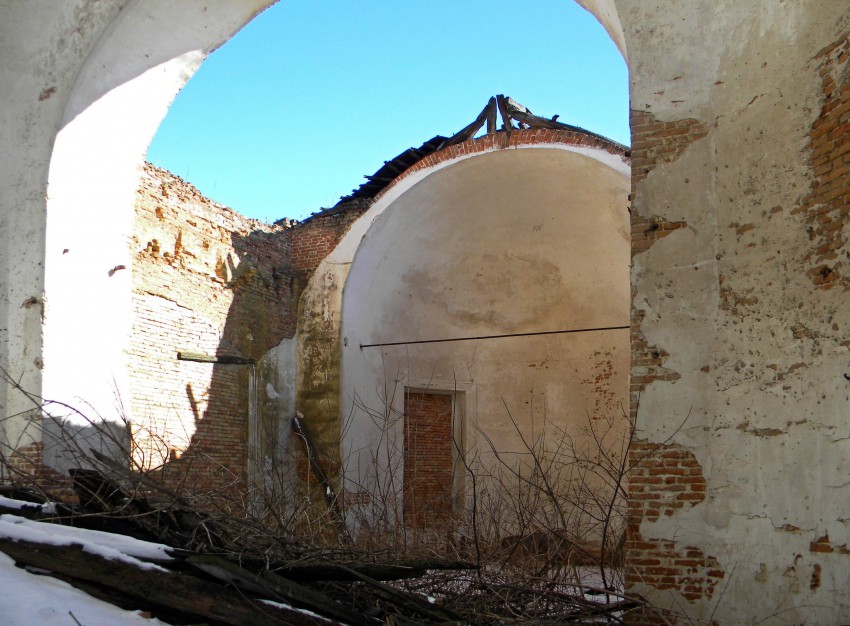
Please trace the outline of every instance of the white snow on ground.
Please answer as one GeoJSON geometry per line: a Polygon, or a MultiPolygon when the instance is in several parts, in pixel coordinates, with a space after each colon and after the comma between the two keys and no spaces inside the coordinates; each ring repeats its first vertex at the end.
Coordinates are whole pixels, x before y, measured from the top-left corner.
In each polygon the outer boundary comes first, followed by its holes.
{"type": "Polygon", "coordinates": [[[79,624],[86,626],[169,626],[163,621],[142,617],[138,612],[126,611],[96,599],[72,587],[67,583],[50,577],[31,574],[15,566],[14,560],[0,552],[0,623],[4,626],[75,626],[79,624]]]}
{"type": "Polygon", "coordinates": [[[40,504],[12,499],[2,496],[0,496],[0,506],[10,509],[15,509],[19,510],[25,507],[29,509],[40,510],[42,514],[49,515],[54,515],[56,512],[56,508],[54,503],[50,503],[40,504]]]}
{"type": "Polygon", "coordinates": [[[13,540],[27,541],[59,546],[81,545],[85,551],[109,559],[122,561],[144,569],[166,570],[157,565],[144,562],[138,559],[150,559],[163,561],[172,560],[166,552],[168,546],[148,542],[125,536],[34,521],[16,515],[6,514],[0,516],[0,537],[13,540]]]}

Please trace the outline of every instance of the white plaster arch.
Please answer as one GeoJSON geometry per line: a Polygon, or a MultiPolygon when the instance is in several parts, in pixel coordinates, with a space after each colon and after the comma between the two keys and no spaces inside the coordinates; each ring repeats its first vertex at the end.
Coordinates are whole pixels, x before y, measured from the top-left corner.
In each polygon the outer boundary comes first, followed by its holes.
{"type": "Polygon", "coordinates": [[[605,29],[608,34],[621,53],[627,64],[629,60],[624,31],[618,10],[614,0],[574,0],[581,6],[595,17],[605,29]]]}
{"type": "Polygon", "coordinates": [[[561,144],[538,144],[464,155],[410,175],[388,190],[355,224],[325,264],[318,269],[304,301],[323,304],[322,310],[338,321],[341,342],[340,403],[341,456],[349,491],[368,484],[376,475],[368,460],[381,457],[391,475],[402,477],[401,457],[390,452],[401,449],[400,423],[391,417],[403,413],[403,394],[410,381],[442,381],[440,389],[451,392],[462,389],[469,424],[463,436],[465,450],[486,464],[489,452],[479,433],[484,432],[506,450],[514,450],[517,443],[501,402],[510,404],[522,429],[545,414],[557,429],[572,429],[577,437],[587,415],[614,419],[619,432],[626,432],[622,406],[626,403],[629,356],[629,234],[627,204],[630,175],[627,161],[606,151],[561,144]],[[540,331],[617,325],[620,330],[597,334],[557,335],[434,345],[361,349],[362,343],[540,331]],[[597,383],[598,367],[611,367],[608,383],[597,383]],[[485,281],[474,269],[495,262],[485,281]],[[375,415],[389,409],[386,432],[375,415]],[[378,450],[375,442],[394,440],[398,445],[378,450]],[[536,413],[524,415],[529,397],[536,413]],[[582,386],[595,379],[593,394],[582,386]],[[604,396],[611,406],[599,403],[604,396]]]}
{"type": "MultiPolygon", "coordinates": [[[[145,0],[80,0],[65,2],[1,3],[0,52],[5,61],[0,69],[4,118],[0,155],[0,231],[4,245],[0,245],[0,365],[30,393],[71,403],[83,396],[85,413],[116,421],[124,409],[115,402],[115,391],[123,386],[127,314],[130,300],[128,238],[138,171],[149,142],[174,97],[208,53],[227,40],[271,1],[220,2],[145,0]]],[[[0,386],[0,413],[18,418],[3,420],[2,440],[19,449],[41,439],[22,416],[34,408],[33,402],[4,384],[0,386]]]]}
{"type": "Polygon", "coordinates": [[[360,241],[377,218],[396,200],[416,184],[440,170],[467,159],[479,157],[485,154],[502,150],[549,149],[562,150],[582,155],[597,161],[627,176],[631,170],[627,160],[601,149],[560,143],[545,144],[526,144],[508,148],[493,148],[478,152],[459,155],[455,158],[442,161],[434,166],[422,169],[402,178],[380,196],[374,203],[349,229],[334,249],[321,263],[313,276],[319,276],[323,269],[335,265],[349,264],[353,259],[360,241]]]}

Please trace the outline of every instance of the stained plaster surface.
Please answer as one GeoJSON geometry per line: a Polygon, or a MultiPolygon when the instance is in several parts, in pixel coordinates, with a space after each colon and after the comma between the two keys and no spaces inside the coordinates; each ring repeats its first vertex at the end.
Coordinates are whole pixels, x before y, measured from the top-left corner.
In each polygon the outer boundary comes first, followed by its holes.
{"type": "MultiPolygon", "coordinates": [[[[342,349],[341,323],[342,292],[353,259],[364,237],[381,215],[409,190],[436,172],[459,162],[480,157],[480,155],[465,155],[404,177],[388,189],[361,218],[356,221],[336,247],[321,263],[311,278],[299,304],[299,319],[297,335],[298,364],[297,381],[297,407],[305,417],[306,426],[329,458],[339,460],[341,404],[340,368],[342,349]]],[[[602,165],[623,177],[627,176],[629,166],[622,158],[601,150],[577,146],[554,145],[550,147],[535,146],[521,147],[522,151],[553,150],[565,150],[602,165]]]]}
{"type": "MultiPolygon", "coordinates": [[[[484,435],[504,454],[523,450],[519,432],[530,441],[545,431],[554,445],[565,431],[580,439],[592,420],[612,419],[616,425],[611,442],[622,445],[628,352],[628,330],[360,349],[360,344],[627,325],[628,293],[627,176],[595,160],[563,149],[529,149],[497,152],[462,161],[429,176],[395,199],[373,223],[359,246],[345,284],[342,305],[342,460],[353,489],[366,487],[374,477],[373,458],[390,455],[389,463],[401,464],[400,416],[405,386],[423,386],[474,395],[474,403],[464,399],[465,415],[458,434],[467,457],[488,466],[496,462],[484,435]]],[[[386,475],[401,476],[400,467],[387,469],[386,475]]]]}
{"type": "Polygon", "coordinates": [[[846,586],[850,564],[844,554],[812,552],[810,544],[826,534],[834,546],[847,545],[848,431],[845,416],[848,403],[846,332],[850,319],[841,290],[817,290],[808,276],[803,258],[813,245],[802,222],[793,214],[810,188],[809,133],[820,108],[816,54],[850,27],[846,2],[663,3],[618,1],[630,54],[632,107],[667,122],[690,118],[707,125],[708,135],[689,146],[675,162],[660,164],[637,186],[633,209],[640,216],[688,223],[633,259],[634,308],[647,312],[641,328],[649,343],[669,353],[663,365],[681,376],[678,381],[652,383],[639,400],[638,436],[653,442],[671,441],[695,453],[709,486],[706,501],[641,527],[643,537],[673,540],[680,546],[696,546],[719,561],[726,573],[723,592],[690,604],[670,590],[638,589],[660,604],[685,612],[692,618],[712,618],[723,624],[749,623],[775,614],[779,623],[832,624],[849,617],[850,599],[846,586]]]}

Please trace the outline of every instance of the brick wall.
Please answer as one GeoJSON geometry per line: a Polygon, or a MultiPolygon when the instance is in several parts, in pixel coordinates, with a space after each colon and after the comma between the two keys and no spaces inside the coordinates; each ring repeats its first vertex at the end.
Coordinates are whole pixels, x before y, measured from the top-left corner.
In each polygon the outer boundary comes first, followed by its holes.
{"type": "Polygon", "coordinates": [[[628,588],[642,582],[659,590],[676,589],[688,600],[713,596],[715,588],[725,575],[714,558],[706,555],[698,548],[691,546],[683,547],[673,542],[642,537],[640,527],[642,520],[655,521],[660,517],[673,515],[679,510],[696,505],[706,498],[706,483],[699,464],[691,452],[674,445],[660,445],[634,440],[629,452],[632,469],[629,475],[628,534],[626,545],[629,555],[625,577],[628,588]]]}
{"type": "Polygon", "coordinates": [[[301,222],[267,225],[247,218],[202,196],[193,186],[166,171],[147,164],[137,196],[133,243],[133,333],[130,353],[135,460],[145,468],[166,467],[164,475],[172,486],[176,484],[204,493],[221,491],[232,499],[244,487],[248,449],[248,395],[250,366],[177,361],[177,351],[223,356],[238,356],[258,360],[283,339],[294,337],[298,297],[311,274],[336,245],[354,221],[368,208],[368,203],[358,202],[323,211],[301,222]]]}
{"type": "Polygon", "coordinates": [[[295,283],[291,260],[292,229],[261,224],[203,197],[195,188],[167,172],[147,164],[137,196],[133,244],[133,329],[130,352],[135,459],[146,468],[155,468],[165,463],[170,484],[186,482],[193,490],[204,492],[222,490],[230,494],[244,482],[247,463],[249,366],[177,361],[177,351],[257,359],[295,331],[295,283]]]}
{"type": "Polygon", "coordinates": [[[370,206],[371,201],[353,201],[343,205],[315,214],[300,223],[296,223],[293,228],[292,258],[293,268],[301,277],[306,278],[316,269],[321,261],[333,250],[350,227],[370,206]]]}
{"type": "MultiPolygon", "coordinates": [[[[641,524],[644,520],[652,522],[663,516],[671,516],[680,510],[694,506],[705,499],[707,487],[700,465],[692,453],[674,444],[662,445],[634,440],[629,451],[629,492],[624,582],[627,590],[642,584],[660,591],[675,590],[687,601],[712,598],[722,587],[726,574],[716,559],[695,546],[683,545],[674,541],[642,536],[641,524]]],[[[649,607],[638,613],[630,614],[630,625],[651,625],[677,623],[680,616],[649,607]]]]}
{"type": "Polygon", "coordinates": [[[811,190],[801,205],[792,212],[802,219],[813,245],[804,260],[809,266],[807,274],[817,288],[827,290],[839,285],[846,291],[850,288],[850,272],[846,254],[847,238],[844,227],[850,213],[850,71],[850,35],[846,35],[819,52],[815,58],[820,76],[823,103],[819,116],[812,126],[810,137],[810,164],[814,178],[811,190]]]}
{"type": "Polygon", "coordinates": [[[630,126],[632,137],[632,190],[634,194],[636,185],[645,179],[647,175],[661,163],[670,163],[676,160],[691,143],[708,135],[708,127],[701,122],[691,118],[669,121],[659,121],[650,112],[630,110],[630,126]]]}
{"type": "Polygon", "coordinates": [[[453,463],[452,458],[452,396],[448,394],[435,394],[405,391],[403,504],[405,521],[411,527],[421,528],[443,524],[452,516],[452,505],[453,463]]]}
{"type": "Polygon", "coordinates": [[[78,499],[72,487],[72,481],[70,477],[59,473],[44,465],[44,445],[41,441],[26,446],[22,446],[13,451],[5,461],[5,466],[0,468],[0,478],[4,484],[10,484],[22,487],[28,487],[50,495],[51,498],[70,503],[77,503],[78,499]]]}

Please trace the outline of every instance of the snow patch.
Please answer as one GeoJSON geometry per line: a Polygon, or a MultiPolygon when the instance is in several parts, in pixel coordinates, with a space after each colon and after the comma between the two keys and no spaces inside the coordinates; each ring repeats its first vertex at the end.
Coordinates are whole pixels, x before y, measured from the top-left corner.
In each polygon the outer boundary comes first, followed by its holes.
{"type": "Polygon", "coordinates": [[[88,626],[169,626],[164,621],[144,617],[138,612],[122,610],[115,606],[96,599],[62,581],[49,577],[32,574],[15,566],[14,560],[0,552],[0,623],[21,626],[70,626],[76,622],[88,626]]]}
{"type": "Polygon", "coordinates": [[[56,514],[56,508],[55,503],[47,503],[41,504],[13,499],[2,496],[0,496],[0,506],[9,509],[20,510],[25,508],[35,510],[40,510],[41,513],[45,515],[52,515],[56,514]]]}
{"type": "Polygon", "coordinates": [[[139,559],[148,559],[164,561],[173,559],[167,552],[168,546],[143,541],[129,537],[104,532],[70,527],[33,521],[16,515],[6,514],[0,516],[0,537],[14,541],[25,541],[57,546],[81,545],[84,551],[112,560],[118,560],[148,570],[169,571],[159,566],[139,559]]]}

